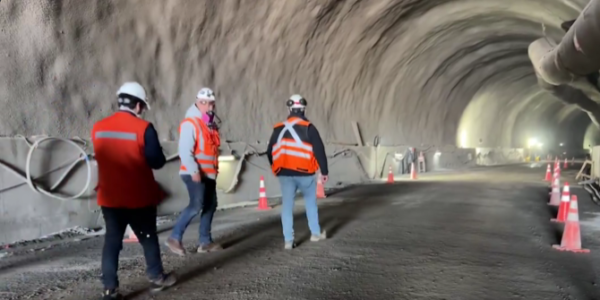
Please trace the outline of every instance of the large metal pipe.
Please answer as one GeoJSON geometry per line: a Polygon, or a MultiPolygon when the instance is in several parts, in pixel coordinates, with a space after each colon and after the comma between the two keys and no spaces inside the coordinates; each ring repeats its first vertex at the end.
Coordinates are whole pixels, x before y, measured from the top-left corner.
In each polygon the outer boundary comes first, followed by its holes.
{"type": "Polygon", "coordinates": [[[555,47],[545,38],[541,38],[530,44],[528,51],[531,60],[538,75],[547,82],[553,85],[565,84],[571,82],[578,77],[585,76],[589,74],[600,70],[600,0],[591,0],[584,9],[558,45],[555,47]]]}
{"type": "Polygon", "coordinates": [[[568,85],[560,85],[556,86],[548,83],[543,80],[544,79],[538,77],[538,83],[540,87],[564,102],[570,104],[576,105],[580,109],[587,113],[591,120],[595,125],[600,127],[600,107],[595,101],[591,99],[583,92],[581,90],[568,85]]]}

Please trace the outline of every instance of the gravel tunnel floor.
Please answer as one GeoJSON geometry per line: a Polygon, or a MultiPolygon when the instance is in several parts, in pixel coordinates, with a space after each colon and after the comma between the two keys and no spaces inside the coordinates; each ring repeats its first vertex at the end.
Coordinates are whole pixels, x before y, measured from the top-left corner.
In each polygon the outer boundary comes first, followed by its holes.
{"type": "MultiPolygon", "coordinates": [[[[586,192],[574,183],[574,169],[562,173],[566,180],[572,181],[572,193],[578,194],[584,247],[593,250],[588,254],[575,254],[555,251],[550,245],[560,242],[562,226],[550,222],[557,212],[547,205],[548,186],[540,180],[546,168],[512,167],[479,169],[455,175],[447,174],[445,180],[404,181],[393,184],[374,184],[352,188],[320,201],[320,216],[322,227],[327,230],[330,239],[316,243],[308,242],[309,232],[300,201],[297,206],[296,235],[300,242],[299,247],[291,251],[284,250],[278,208],[267,212],[261,212],[248,208],[219,212],[215,218],[215,232],[227,248],[221,252],[205,254],[190,254],[182,259],[164,251],[165,269],[177,271],[181,282],[171,289],[152,295],[147,292],[140,246],[126,243],[122,256],[120,275],[122,289],[133,299],[455,299],[526,299],[530,300],[571,299],[600,299],[600,291],[596,284],[596,271],[600,258],[600,225],[596,225],[600,209],[590,201],[586,192]]],[[[0,261],[0,299],[97,299],[100,291],[98,267],[102,238],[96,238],[76,243],[67,243],[40,253],[9,257],[0,261]]],[[[186,245],[193,246],[197,232],[197,223],[191,225],[185,237],[186,245]]],[[[167,231],[160,236],[166,238],[167,231]]]]}

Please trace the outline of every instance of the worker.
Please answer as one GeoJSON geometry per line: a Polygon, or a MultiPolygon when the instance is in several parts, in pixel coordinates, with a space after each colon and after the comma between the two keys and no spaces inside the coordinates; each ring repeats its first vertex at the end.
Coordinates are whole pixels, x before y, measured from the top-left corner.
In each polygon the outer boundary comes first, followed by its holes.
{"type": "Polygon", "coordinates": [[[118,112],[95,123],[92,130],[92,138],[95,156],[98,167],[97,201],[101,209],[106,226],[105,240],[102,255],[101,269],[104,288],[103,299],[124,299],[118,291],[119,283],[117,275],[119,254],[122,248],[123,236],[129,224],[143,248],[146,261],[147,271],[152,291],[159,291],[176,283],[175,275],[164,273],[158,239],[156,221],[158,205],[161,199],[161,191],[154,177],[152,169],[161,169],[166,161],[155,129],[151,123],[140,118],[143,112],[150,109],[144,88],[138,82],[125,82],[117,92],[118,112]]]}
{"type": "Polygon", "coordinates": [[[291,249],[295,248],[293,224],[293,212],[295,196],[297,189],[302,192],[305,202],[306,215],[311,233],[311,241],[315,242],[326,239],[326,231],[321,231],[318,214],[318,209],[316,199],[316,189],[317,181],[315,177],[316,170],[320,169],[323,184],[328,181],[328,172],[327,159],[324,146],[318,131],[314,125],[305,117],[305,109],[308,101],[298,94],[291,96],[286,103],[290,113],[285,122],[276,124],[267,147],[268,159],[274,173],[279,179],[282,195],[282,203],[281,218],[284,240],[284,249],[291,249]]]}
{"type": "Polygon", "coordinates": [[[179,127],[179,136],[178,151],[181,162],[179,174],[187,189],[189,196],[189,204],[181,213],[166,244],[173,253],[183,256],[186,252],[182,242],[182,238],[192,219],[201,211],[199,229],[199,241],[197,249],[198,253],[214,252],[223,249],[221,245],[213,241],[211,230],[213,217],[217,207],[216,180],[218,172],[218,160],[220,141],[219,133],[214,123],[215,96],[212,90],[208,88],[201,88],[197,94],[196,101],[187,111],[184,118],[179,127]]]}

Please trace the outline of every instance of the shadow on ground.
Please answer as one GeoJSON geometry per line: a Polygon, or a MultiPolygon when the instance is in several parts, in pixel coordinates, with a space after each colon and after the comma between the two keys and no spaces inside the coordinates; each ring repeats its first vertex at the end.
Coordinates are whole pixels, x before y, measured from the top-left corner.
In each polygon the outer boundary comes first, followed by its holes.
{"type": "MultiPolygon", "coordinates": [[[[193,254],[186,258],[185,264],[176,271],[179,279],[178,286],[185,285],[188,281],[204,275],[206,273],[237,261],[250,258],[257,252],[265,250],[272,250],[273,245],[277,245],[283,251],[291,251],[283,249],[283,241],[281,223],[279,215],[272,215],[244,228],[238,228],[222,235],[219,240],[223,243],[225,250],[218,252],[200,255],[193,254]]],[[[360,215],[385,204],[385,202],[377,199],[369,199],[368,194],[379,195],[385,194],[391,186],[387,188],[373,186],[367,188],[367,192],[350,188],[342,192],[346,196],[354,196],[350,198],[344,198],[341,202],[323,203],[319,208],[319,215],[322,229],[327,231],[328,238],[335,239],[337,234],[349,223],[356,219],[360,215]]],[[[301,247],[310,237],[304,210],[294,212],[294,225],[297,246],[301,247]]],[[[141,287],[128,294],[129,299],[137,299],[147,294],[147,287],[141,287]]],[[[400,184],[393,186],[398,189],[400,184]]],[[[341,193],[336,197],[342,197],[341,193]]]]}

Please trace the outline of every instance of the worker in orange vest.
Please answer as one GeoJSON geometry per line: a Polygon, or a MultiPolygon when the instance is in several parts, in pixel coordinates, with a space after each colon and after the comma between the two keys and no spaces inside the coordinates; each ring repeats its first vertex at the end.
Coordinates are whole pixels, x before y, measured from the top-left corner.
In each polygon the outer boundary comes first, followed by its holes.
{"type": "Polygon", "coordinates": [[[150,109],[144,88],[138,82],[125,82],[117,92],[119,111],[95,123],[92,130],[92,138],[95,156],[98,167],[97,201],[102,211],[106,226],[105,240],[102,255],[101,271],[104,288],[103,300],[124,299],[118,291],[119,283],[117,275],[119,254],[122,247],[123,237],[128,225],[132,228],[144,250],[147,267],[147,272],[151,285],[151,290],[158,291],[175,284],[176,280],[175,275],[164,273],[158,239],[156,221],[158,205],[161,199],[161,191],[154,177],[152,169],[161,169],[166,163],[156,131],[151,123],[140,118],[143,112],[150,109]]]}
{"type": "Polygon", "coordinates": [[[320,228],[316,198],[316,189],[317,183],[315,173],[320,168],[323,184],[328,180],[328,170],[326,152],[317,128],[305,118],[305,110],[307,102],[302,96],[297,94],[291,96],[286,103],[290,113],[286,121],[275,125],[267,150],[268,158],[273,172],[279,179],[282,195],[282,206],[281,217],[284,239],[284,249],[293,249],[295,246],[293,224],[293,213],[295,194],[298,189],[302,192],[305,202],[306,213],[311,234],[310,240],[314,242],[326,239],[326,232],[320,228]]]}
{"type": "Polygon", "coordinates": [[[183,235],[193,218],[201,211],[199,233],[199,243],[196,252],[203,253],[217,251],[223,249],[221,245],[213,241],[211,231],[213,217],[217,207],[216,181],[218,172],[218,161],[220,141],[219,133],[214,121],[215,97],[214,92],[208,88],[202,88],[197,94],[196,102],[187,110],[184,119],[181,123],[179,129],[180,134],[179,139],[178,150],[181,163],[179,174],[187,189],[189,196],[189,204],[181,213],[166,244],[173,253],[184,256],[186,252],[182,242],[183,235]]]}

